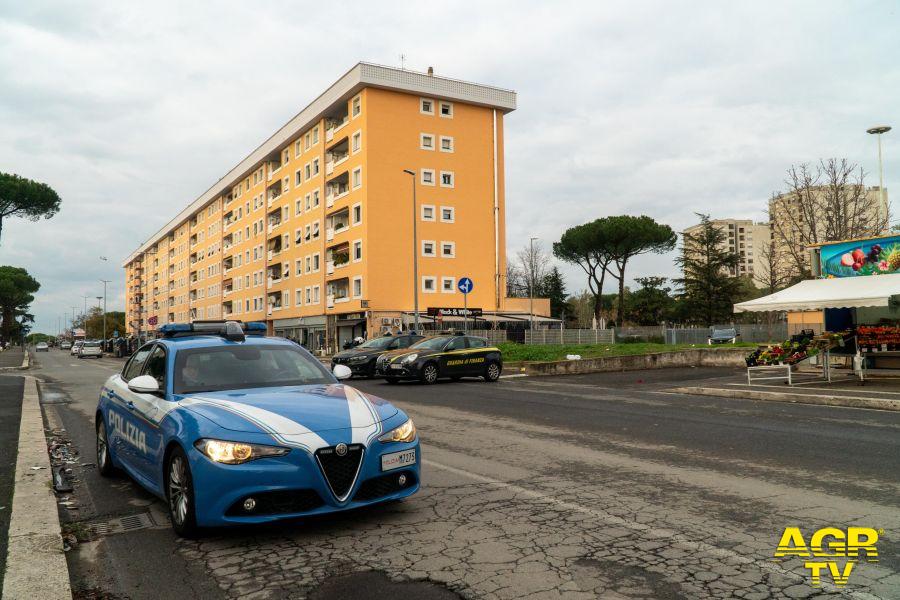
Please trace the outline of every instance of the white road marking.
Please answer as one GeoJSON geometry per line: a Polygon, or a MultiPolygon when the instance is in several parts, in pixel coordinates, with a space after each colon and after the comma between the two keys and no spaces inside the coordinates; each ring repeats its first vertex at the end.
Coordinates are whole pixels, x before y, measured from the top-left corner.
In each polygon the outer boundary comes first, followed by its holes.
{"type": "MultiPolygon", "coordinates": [[[[588,515],[606,523],[627,528],[655,539],[668,539],[687,549],[703,552],[719,558],[732,560],[745,564],[753,564],[764,571],[802,579],[802,576],[771,561],[761,561],[702,542],[695,541],[671,529],[663,529],[635,521],[625,519],[600,510],[561,500],[549,495],[465,470],[423,459],[422,464],[449,472],[459,476],[483,483],[490,484],[536,500],[550,504],[566,510],[588,515]]],[[[868,600],[876,598],[870,594],[862,592],[847,593],[844,589],[823,582],[820,588],[832,592],[842,592],[851,597],[868,600]]]]}

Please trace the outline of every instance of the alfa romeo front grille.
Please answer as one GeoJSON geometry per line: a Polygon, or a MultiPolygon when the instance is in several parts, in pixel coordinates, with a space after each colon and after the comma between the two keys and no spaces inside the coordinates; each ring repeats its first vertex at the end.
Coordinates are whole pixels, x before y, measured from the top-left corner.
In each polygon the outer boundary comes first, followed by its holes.
{"type": "Polygon", "coordinates": [[[364,453],[364,447],[360,444],[348,445],[344,456],[339,456],[335,447],[321,448],[315,454],[317,461],[332,492],[339,502],[343,502],[349,496],[360,470],[364,453]]]}

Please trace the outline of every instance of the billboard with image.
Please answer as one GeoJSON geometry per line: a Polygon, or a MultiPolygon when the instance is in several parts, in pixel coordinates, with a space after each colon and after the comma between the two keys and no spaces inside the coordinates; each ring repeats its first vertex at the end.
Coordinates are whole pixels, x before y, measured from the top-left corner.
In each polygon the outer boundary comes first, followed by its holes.
{"type": "Polygon", "coordinates": [[[900,235],[894,236],[827,244],[821,246],[819,255],[821,276],[830,278],[864,276],[900,273],[900,235]]]}

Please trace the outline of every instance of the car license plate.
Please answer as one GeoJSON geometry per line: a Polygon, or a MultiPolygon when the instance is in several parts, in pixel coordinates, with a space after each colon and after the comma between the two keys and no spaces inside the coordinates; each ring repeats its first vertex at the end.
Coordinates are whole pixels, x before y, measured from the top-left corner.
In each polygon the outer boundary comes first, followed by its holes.
{"type": "Polygon", "coordinates": [[[393,364],[391,364],[390,367],[392,369],[402,369],[402,365],[395,363],[393,364]]]}
{"type": "Polygon", "coordinates": [[[382,471],[387,471],[415,464],[416,462],[416,450],[414,449],[404,451],[383,455],[381,456],[381,463],[382,471]]]}

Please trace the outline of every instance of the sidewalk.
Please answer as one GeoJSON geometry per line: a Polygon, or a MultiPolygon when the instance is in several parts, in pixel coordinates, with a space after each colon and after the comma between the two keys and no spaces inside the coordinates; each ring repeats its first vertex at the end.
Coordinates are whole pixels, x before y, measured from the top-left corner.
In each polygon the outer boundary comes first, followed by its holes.
{"type": "Polygon", "coordinates": [[[17,368],[21,366],[24,358],[24,353],[20,347],[11,347],[0,353],[0,368],[17,368]]]}
{"type": "Polygon", "coordinates": [[[734,377],[704,382],[696,386],[685,386],[669,389],[664,391],[676,393],[769,401],[801,403],[885,410],[900,411],[900,378],[876,377],[868,379],[863,386],[856,380],[848,377],[834,380],[830,383],[817,379],[807,378],[792,386],[776,382],[764,384],[755,383],[749,386],[745,376],[734,377]]]}

